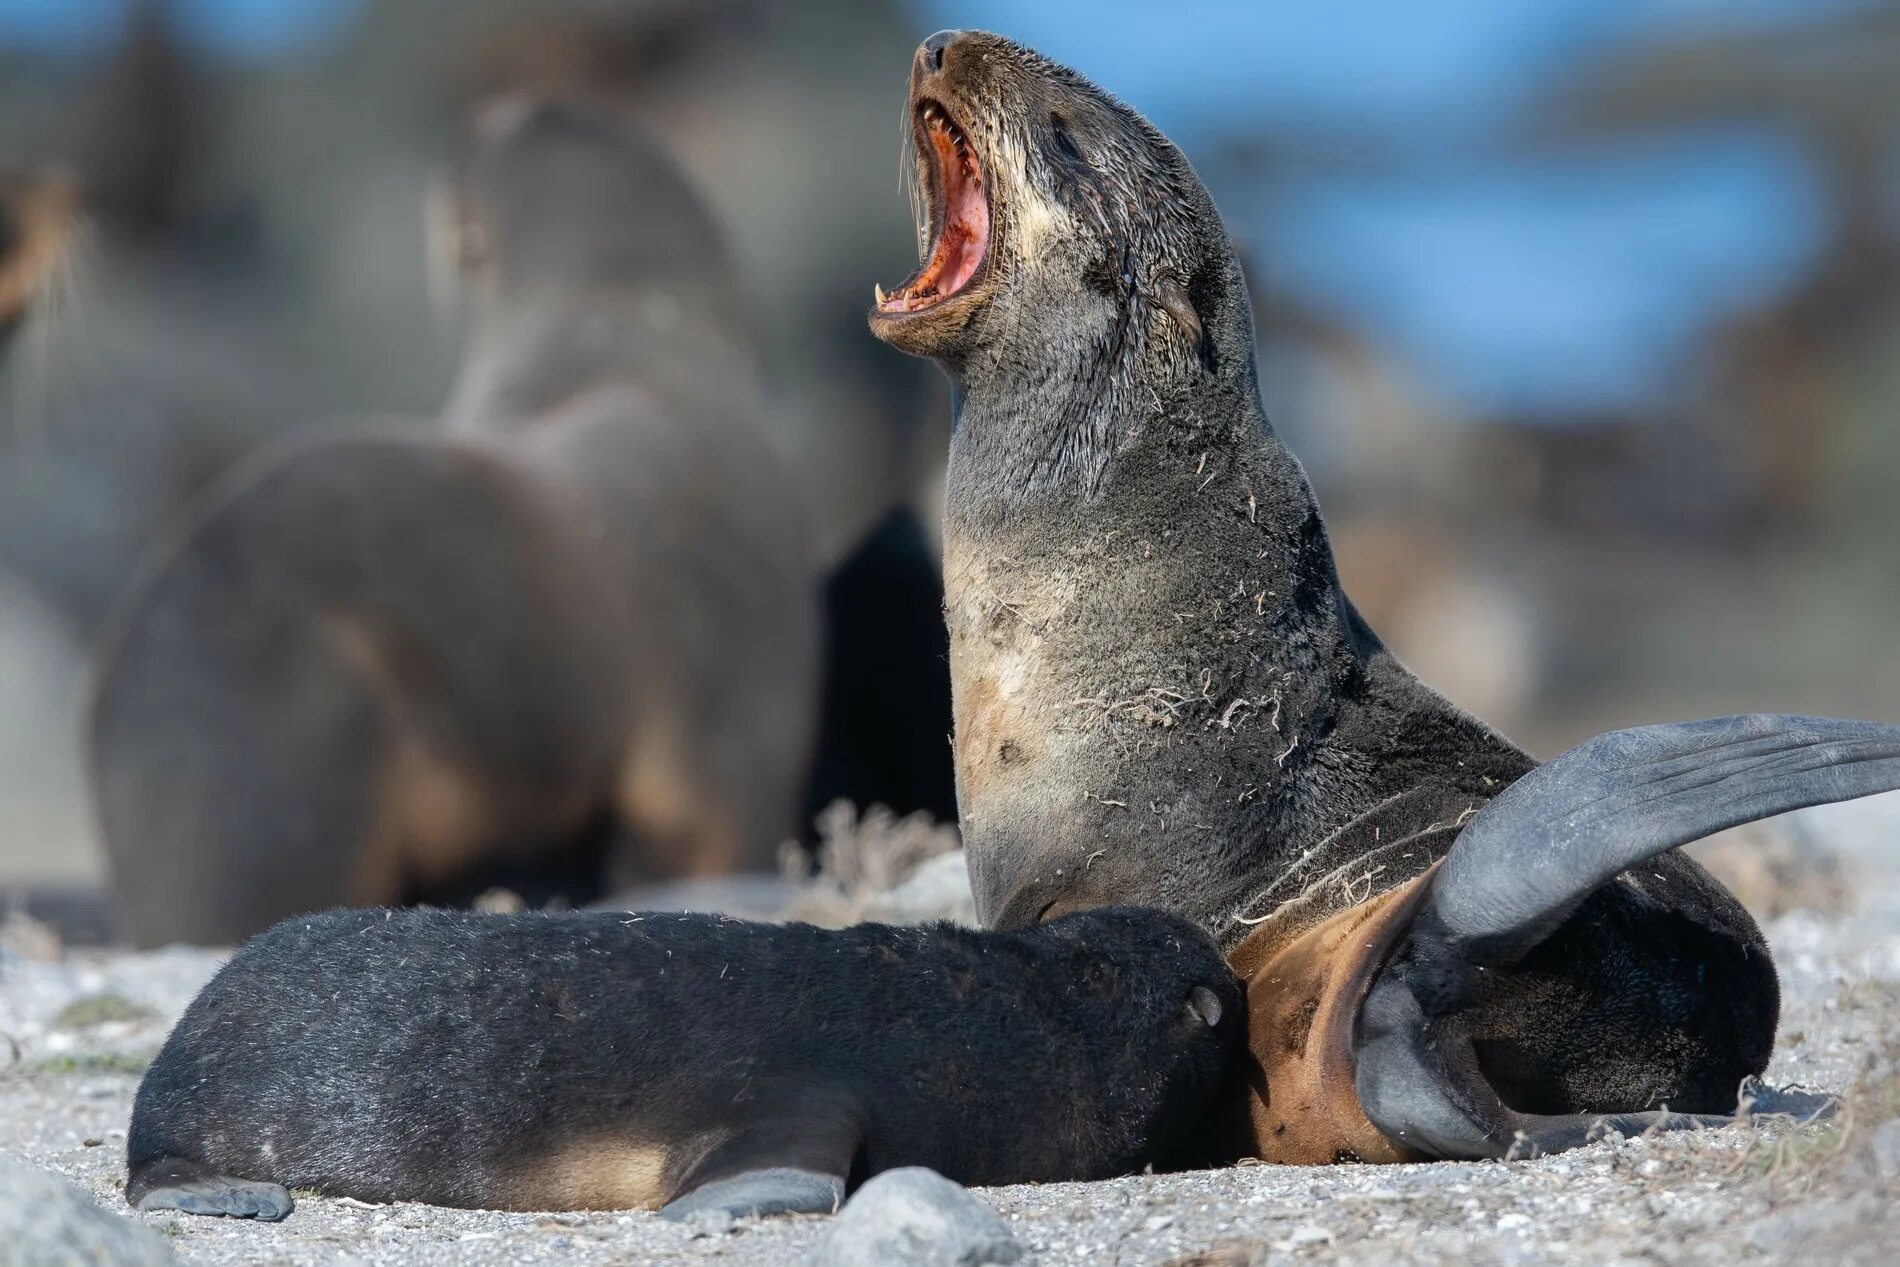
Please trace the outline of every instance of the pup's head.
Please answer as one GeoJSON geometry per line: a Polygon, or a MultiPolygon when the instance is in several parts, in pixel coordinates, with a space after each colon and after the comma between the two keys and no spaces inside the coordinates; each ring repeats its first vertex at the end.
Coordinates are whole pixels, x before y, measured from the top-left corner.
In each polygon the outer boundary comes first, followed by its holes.
{"type": "Polygon", "coordinates": [[[921,268],[887,295],[880,286],[869,320],[875,335],[904,351],[941,359],[954,373],[987,351],[1025,368],[1052,358],[1066,370],[1095,360],[1114,378],[1124,360],[1187,363],[1212,360],[1211,327],[1240,279],[1228,242],[1204,188],[1181,152],[1146,120],[1074,72],[1006,39],[984,32],[947,30],[925,40],[912,63],[907,109],[925,217],[919,234],[925,253],[921,268]]]}
{"type": "Polygon", "coordinates": [[[1133,907],[1105,907],[1049,921],[1027,934],[1043,942],[1056,958],[1064,1005],[1075,1012],[1077,1043],[1091,1046],[1092,1063],[1107,1074],[1092,1090],[1110,1129],[1100,1144],[1123,1151],[1103,1160],[1105,1173],[1136,1169],[1146,1163],[1175,1153],[1196,1130],[1215,1098],[1246,1028],[1243,994],[1231,969],[1210,937],[1190,921],[1159,910],[1133,907]]]}
{"type": "Polygon", "coordinates": [[[496,293],[513,297],[544,290],[605,291],[666,279],[695,277],[723,271],[723,253],[711,216],[686,178],[656,140],[621,109],[602,101],[512,95],[492,101],[476,112],[453,199],[454,258],[464,275],[496,293]]]}

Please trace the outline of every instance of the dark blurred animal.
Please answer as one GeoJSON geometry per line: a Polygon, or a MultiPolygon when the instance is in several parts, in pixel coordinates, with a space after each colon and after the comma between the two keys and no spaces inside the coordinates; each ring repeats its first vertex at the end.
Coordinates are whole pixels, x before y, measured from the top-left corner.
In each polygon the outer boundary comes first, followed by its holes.
{"type": "MultiPolygon", "coordinates": [[[[1144,119],[1067,68],[986,32],[940,32],[913,57],[909,109],[928,218],[924,266],[871,310],[872,331],[896,347],[940,361],[957,399],[946,494],[945,561],[959,802],[979,916],[1002,929],[1109,902],[1148,903],[1191,916],[1232,951],[1269,915],[1289,934],[1364,918],[1364,906],[1425,874],[1472,814],[1538,765],[1523,751],[1419,682],[1383,645],[1340,588],[1324,522],[1303,470],[1263,417],[1246,282],[1213,203],[1183,154],[1144,119]]],[[[1692,1113],[1733,1111],[1738,1082],[1766,1066],[1777,1020],[1779,987],[1765,942],[1745,910],[1694,862],[1672,849],[1647,859],[1641,873],[1579,893],[1488,979],[1486,1084],[1526,1112],[1555,1117],[1670,1107],[1692,1113]]],[[[1291,1045],[1337,1042],[1343,1030],[1296,1027],[1275,1040],[1291,1045]]],[[[1320,1023],[1296,998],[1294,1019],[1320,1023]]],[[[1350,1005],[1328,1023],[1354,1024],[1350,1005]]]]}
{"type": "Polygon", "coordinates": [[[951,723],[947,644],[937,559],[914,511],[905,506],[890,512],[865,541],[832,572],[825,584],[826,641],[822,725],[806,802],[807,823],[838,799],[863,807],[881,803],[901,816],[921,811],[944,823],[955,821],[956,811],[950,744],[951,723]]]}
{"type": "Polygon", "coordinates": [[[116,919],[135,943],[235,941],[289,914],[331,905],[470,895],[495,868],[515,867],[526,882],[571,881],[615,883],[764,866],[794,825],[816,705],[819,600],[804,508],[773,451],[745,327],[746,307],[704,207],[643,131],[607,107],[512,97],[480,113],[457,199],[459,256],[477,305],[475,326],[441,434],[329,434],[256,454],[216,487],[180,546],[133,589],[101,653],[90,743],[92,785],[112,868],[116,919]]]}
{"type": "Polygon", "coordinates": [[[660,1206],[674,1217],[714,1208],[745,1214],[835,1211],[849,1187],[885,1169],[923,1164],[967,1185],[1096,1179],[1139,1171],[1190,1135],[1219,1086],[1241,1028],[1239,989],[1215,945],[1189,922],[1158,911],[1097,910],[1015,935],[873,924],[832,931],[691,915],[486,915],[439,912],[341,911],[286,922],[245,946],[195,999],[142,1081],[128,1134],[128,1201],[140,1208],[275,1219],[291,1211],[290,1186],[365,1199],[523,1210],[660,1206]]]}

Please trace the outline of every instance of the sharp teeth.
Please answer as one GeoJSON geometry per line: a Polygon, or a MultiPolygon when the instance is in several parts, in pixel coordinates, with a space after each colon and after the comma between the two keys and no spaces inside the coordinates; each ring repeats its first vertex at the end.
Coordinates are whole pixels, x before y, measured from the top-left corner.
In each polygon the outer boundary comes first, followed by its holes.
{"type": "Polygon", "coordinates": [[[876,302],[880,307],[886,302],[886,295],[880,284],[874,283],[874,293],[876,302]]]}

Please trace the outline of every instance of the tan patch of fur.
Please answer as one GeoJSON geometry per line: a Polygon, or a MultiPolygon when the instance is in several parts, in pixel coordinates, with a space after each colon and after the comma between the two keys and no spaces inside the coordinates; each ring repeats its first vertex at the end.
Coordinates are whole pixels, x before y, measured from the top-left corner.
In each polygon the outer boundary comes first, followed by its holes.
{"type": "Polygon", "coordinates": [[[1357,1098],[1350,1041],[1353,1024],[1376,972],[1409,920],[1429,872],[1401,887],[1351,907],[1294,936],[1263,926],[1228,957],[1247,988],[1249,1039],[1244,1071],[1254,1155],[1271,1163],[1328,1164],[1347,1158],[1373,1163],[1423,1160],[1418,1154],[1389,1140],[1367,1118],[1357,1098]]]}
{"type": "Polygon", "coordinates": [[[955,758],[967,810],[1004,773],[1014,782],[1036,766],[1040,748],[1035,737],[1049,731],[1049,720],[1062,716],[1065,693],[1045,657],[1040,629],[1072,600],[1074,584],[990,564],[953,549],[946,554],[946,614],[949,623],[955,758]]]}
{"type": "Polygon", "coordinates": [[[616,1139],[589,1139],[567,1145],[518,1175],[507,1199],[517,1209],[580,1210],[657,1209],[671,1196],[670,1150],[663,1146],[616,1139]]]}
{"type": "Polygon", "coordinates": [[[677,722],[653,719],[646,725],[622,767],[614,789],[614,802],[621,820],[641,836],[644,857],[665,877],[715,876],[741,869],[744,847],[738,820],[730,808],[701,793],[693,762],[688,759],[677,722]]]}
{"type": "Polygon", "coordinates": [[[0,325],[17,317],[45,284],[62,255],[76,217],[76,196],[71,186],[59,181],[26,184],[10,201],[17,234],[13,250],[0,261],[0,325]]]}
{"type": "Polygon", "coordinates": [[[428,749],[401,721],[400,691],[370,629],[356,619],[333,615],[324,618],[326,630],[344,656],[363,674],[382,701],[396,731],[394,754],[384,769],[374,819],[366,840],[362,841],[351,888],[356,901],[371,905],[398,899],[406,879],[438,884],[464,869],[491,835],[492,810],[475,776],[428,749]]]}
{"type": "Polygon", "coordinates": [[[991,136],[993,166],[997,172],[1012,175],[1005,203],[1009,216],[1009,236],[1012,255],[1026,263],[1038,260],[1047,244],[1059,236],[1068,220],[1068,211],[1040,196],[1027,176],[1028,167],[1026,154],[1009,130],[1000,130],[991,136]]]}

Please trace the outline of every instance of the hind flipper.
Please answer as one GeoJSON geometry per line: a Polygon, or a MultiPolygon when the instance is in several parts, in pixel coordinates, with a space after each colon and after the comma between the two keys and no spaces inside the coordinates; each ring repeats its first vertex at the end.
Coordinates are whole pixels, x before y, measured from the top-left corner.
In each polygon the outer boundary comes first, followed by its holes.
{"type": "Polygon", "coordinates": [[[661,1216],[680,1221],[705,1211],[720,1211],[736,1217],[765,1217],[787,1214],[832,1214],[844,1203],[845,1177],[789,1167],[773,1167],[747,1171],[701,1185],[662,1207],[661,1216]]]}
{"type": "MultiPolygon", "coordinates": [[[[1664,1111],[1674,1100],[1696,1110],[1727,1109],[1742,1075],[1762,1069],[1772,1041],[1776,994],[1772,967],[1752,923],[1712,924],[1708,912],[1733,901],[1688,861],[1652,865],[1647,893],[1605,885],[1622,871],[1720,829],[1800,807],[1869,795],[1900,787],[1900,726],[1760,715],[1642,728],[1601,736],[1532,771],[1479,811],[1434,869],[1398,888],[1346,909],[1291,938],[1269,924],[1235,950],[1231,962],[1248,984],[1252,1153],[1278,1161],[1473,1159],[1562,1151],[1611,1130],[1627,1133],[1727,1124],[1726,1113],[1664,1111]],[[1535,1113],[1510,1109],[1473,1043],[1496,1040],[1497,1009],[1515,1010],[1524,1033],[1596,1023],[1505,988],[1528,973],[1599,991],[1619,980],[1613,963],[1594,975],[1595,961],[1538,963],[1588,952],[1594,946],[1641,965],[1631,981],[1648,994],[1621,993],[1607,1001],[1662,1032],[1657,1052],[1625,1044],[1603,1056],[1635,1065],[1638,1076],[1601,1078],[1583,1092],[1546,1077],[1549,1105],[1535,1113]],[[1705,902],[1699,916],[1668,905],[1684,896],[1705,902]],[[1600,938],[1570,936],[1587,920],[1600,920],[1600,938]],[[1664,943],[1645,945],[1631,931],[1640,925],[1664,943]],[[1566,1112],[1600,1104],[1610,1112],[1566,1112]],[[1724,988],[1746,996],[1708,998],[1724,988]]],[[[1559,1047],[1590,1060],[1617,1035],[1590,1031],[1559,1047]]],[[[1526,1047],[1525,1067],[1542,1077],[1548,1057],[1526,1047]]]]}
{"type": "Polygon", "coordinates": [[[683,1177],[673,1197],[660,1211],[665,1218],[682,1219],[703,1211],[718,1210],[740,1218],[800,1213],[833,1214],[843,1203],[847,1182],[862,1142],[864,1116],[853,1097],[819,1090],[787,1097],[782,1103],[749,1112],[746,1122],[683,1177]]]}
{"type": "Polygon", "coordinates": [[[246,1218],[271,1222],[283,1220],[295,1207],[287,1188],[267,1181],[250,1181],[220,1174],[207,1167],[185,1159],[165,1157],[136,1166],[127,1186],[127,1202],[140,1212],[173,1209],[196,1215],[246,1218]]]}
{"type": "Polygon", "coordinates": [[[1420,921],[1462,959],[1488,966],[1509,965],[1548,938],[1594,890],[1634,865],[1725,829],[1805,807],[1850,800],[1900,788],[1900,726],[1766,713],[1633,728],[1596,737],[1531,771],[1478,811],[1448,853],[1420,921]]]}
{"type": "MultiPolygon", "coordinates": [[[[1426,1157],[1505,1157],[1573,1148],[1611,1129],[1626,1133],[1728,1124],[1730,1114],[1670,1112],[1645,1106],[1640,1077],[1626,1084],[1625,1112],[1530,1113],[1512,1110],[1473,1046],[1498,1020],[1484,1017],[1482,999],[1550,953],[1544,944],[1575,930],[1574,918],[1649,918],[1653,900],[1603,886],[1631,867],[1719,830],[1802,807],[1856,798],[1900,788],[1900,726],[1816,718],[1757,715],[1631,729],[1590,740],[1527,775],[1478,812],[1424,885],[1415,916],[1364,1000],[1352,1045],[1359,1105],[1385,1136],[1426,1157]]],[[[1751,999],[1765,1009],[1754,1054],[1714,1045],[1742,1070],[1718,1068],[1704,1052],[1696,1069],[1643,1071],[1665,1086],[1684,1073],[1700,1075],[1690,1106],[1708,1109],[1751,1063],[1756,1074],[1766,1060],[1773,1027],[1774,982],[1760,943],[1731,933],[1720,949],[1765,980],[1756,996],[1684,1009],[1721,960],[1697,951],[1693,921],[1683,917],[1660,945],[1645,946],[1627,930],[1609,935],[1617,954],[1642,961],[1632,980],[1656,996],[1619,996],[1620,1006],[1644,1008],[1645,1024],[1664,1029],[1663,1013],[1674,1013],[1679,1037],[1730,1032],[1733,1011],[1751,999]]],[[[1591,981],[1619,981],[1611,965],[1591,981]]],[[[1736,969],[1729,988],[1751,979],[1736,969]]]]}

